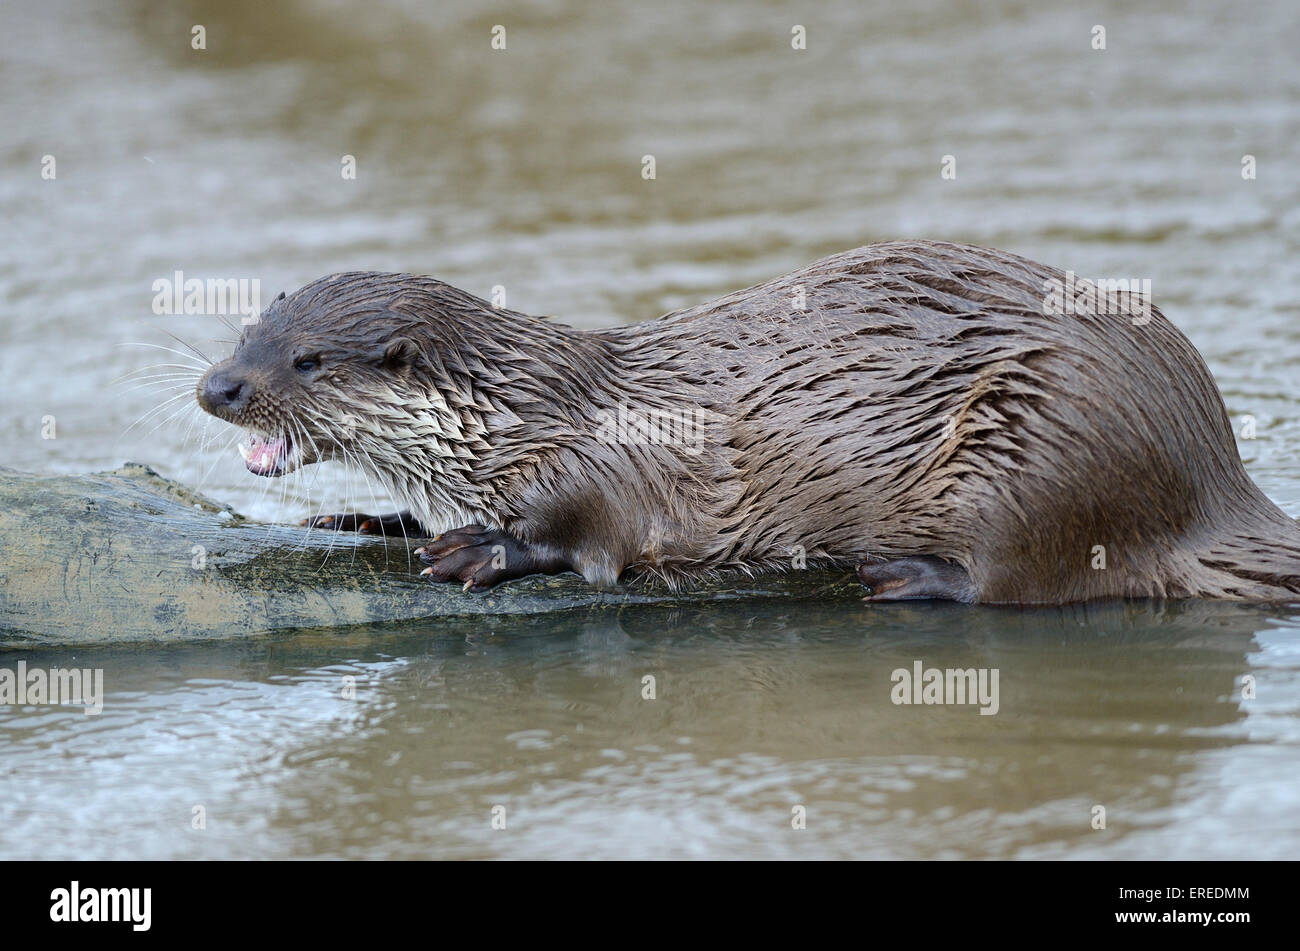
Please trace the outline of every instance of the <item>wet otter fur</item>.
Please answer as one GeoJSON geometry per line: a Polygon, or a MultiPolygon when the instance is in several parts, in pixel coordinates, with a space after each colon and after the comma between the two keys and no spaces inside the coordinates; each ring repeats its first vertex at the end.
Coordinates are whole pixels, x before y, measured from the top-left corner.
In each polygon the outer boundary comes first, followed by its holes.
{"type": "Polygon", "coordinates": [[[1300,600],[1300,529],[1253,484],[1241,464],[1223,401],[1201,356],[1156,307],[1143,312],[1123,293],[1099,294],[1083,314],[1045,305],[1050,281],[1066,281],[1064,272],[1007,253],[943,242],[880,243],[827,257],[791,274],[646,323],[587,332],[504,309],[429,277],[371,272],[329,275],[275,301],[244,334],[232,356],[209,369],[197,389],[203,409],[250,431],[249,469],[268,476],[329,458],[359,466],[409,507],[409,514],[318,519],[335,527],[443,535],[419,549],[430,576],[480,590],[521,574],[575,570],[596,585],[645,574],[676,583],[723,570],[759,572],[817,565],[856,567],[871,599],[947,598],[971,602],[1060,603],[1110,597],[1300,600]],[[646,418],[680,422],[665,442],[637,427],[646,418]]]}

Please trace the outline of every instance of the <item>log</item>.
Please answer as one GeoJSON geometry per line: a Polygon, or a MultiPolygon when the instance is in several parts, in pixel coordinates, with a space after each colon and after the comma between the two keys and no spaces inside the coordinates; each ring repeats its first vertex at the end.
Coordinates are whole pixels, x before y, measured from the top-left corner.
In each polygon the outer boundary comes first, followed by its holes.
{"type": "Polygon", "coordinates": [[[410,554],[417,542],[253,522],[143,465],[128,463],[115,471],[81,476],[36,475],[0,468],[0,647],[11,648],[192,641],[241,637],[304,628],[326,628],[455,617],[607,610],[621,605],[745,598],[859,598],[861,590],[850,573],[796,572],[786,577],[706,583],[682,592],[646,585],[599,591],[574,574],[518,579],[481,594],[464,593],[458,585],[433,583],[419,577],[420,562],[410,554]]]}

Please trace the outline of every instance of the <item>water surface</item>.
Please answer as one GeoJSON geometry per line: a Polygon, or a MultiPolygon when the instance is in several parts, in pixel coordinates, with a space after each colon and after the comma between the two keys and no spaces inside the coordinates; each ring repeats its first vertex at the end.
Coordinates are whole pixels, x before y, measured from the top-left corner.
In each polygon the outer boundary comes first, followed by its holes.
{"type": "Polygon", "coordinates": [[[1299,678],[1296,620],[1232,605],[1139,606],[1116,604],[1034,611],[800,602],[786,606],[729,603],[697,609],[646,609],[519,620],[443,623],[139,652],[22,653],[30,666],[102,665],[109,686],[103,714],[31,708],[0,718],[7,776],[0,781],[0,852],[14,856],[36,841],[46,857],[842,857],[1295,857],[1299,678]],[[983,717],[976,706],[905,706],[892,703],[892,671],[924,667],[999,669],[999,712],[983,717]],[[1240,682],[1255,677],[1258,699],[1242,700],[1240,682]],[[190,828],[196,805],[206,811],[206,829],[190,828]],[[1091,828],[1096,805],[1106,809],[1106,829],[1091,828]],[[792,828],[795,807],[805,809],[806,828],[792,828]],[[504,809],[505,829],[493,829],[494,809],[504,809]],[[646,676],[654,677],[655,699],[644,699],[646,676]]]}

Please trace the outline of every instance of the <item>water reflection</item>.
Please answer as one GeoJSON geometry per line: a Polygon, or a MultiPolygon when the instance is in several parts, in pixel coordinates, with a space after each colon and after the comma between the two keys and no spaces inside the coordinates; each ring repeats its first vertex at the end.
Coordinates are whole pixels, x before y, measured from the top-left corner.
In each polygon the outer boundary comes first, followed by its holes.
{"type": "MultiPolygon", "coordinates": [[[[1212,604],[1160,605],[1108,604],[1026,612],[941,605],[871,606],[853,603],[794,607],[741,603],[689,609],[642,607],[571,617],[421,624],[346,633],[312,632],[254,643],[142,652],[82,652],[75,663],[104,666],[108,697],[102,716],[30,710],[4,718],[9,773],[0,805],[0,852],[9,852],[40,822],[60,821],[68,849],[104,854],[239,856],[821,856],[966,857],[1071,854],[1213,855],[1214,844],[1183,834],[1228,787],[1214,757],[1249,747],[1231,768],[1231,784],[1251,782],[1256,795],[1282,809],[1271,821],[1285,827],[1295,821],[1290,746],[1297,738],[1294,706],[1260,712],[1240,696],[1242,675],[1254,674],[1266,694],[1295,687],[1295,666],[1272,669],[1253,660],[1263,637],[1295,635],[1295,621],[1267,609],[1212,604]],[[974,707],[894,705],[890,673],[920,660],[926,667],[999,669],[1000,711],[981,717],[974,707]],[[192,805],[207,809],[208,830],[189,829],[192,805]],[[807,829],[790,828],[795,805],[807,807],[807,829]],[[1106,806],[1107,829],[1089,827],[1096,804],[1106,806]],[[495,806],[505,807],[506,830],[490,827],[495,806]],[[654,676],[656,700],[643,699],[645,676],[654,676]],[[343,698],[347,677],[355,678],[355,700],[343,698]]],[[[1233,828],[1234,847],[1269,854],[1288,847],[1243,825],[1233,828]]],[[[57,663],[58,656],[25,653],[29,665],[57,663]]]]}

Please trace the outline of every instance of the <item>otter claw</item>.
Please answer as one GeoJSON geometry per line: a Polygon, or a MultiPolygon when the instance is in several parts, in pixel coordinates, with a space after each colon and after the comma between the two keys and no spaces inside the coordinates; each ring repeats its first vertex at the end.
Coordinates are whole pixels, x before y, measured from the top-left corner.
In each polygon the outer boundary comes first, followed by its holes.
{"type": "Polygon", "coordinates": [[[554,574],[569,568],[568,563],[555,555],[539,553],[504,531],[473,525],[444,533],[415,551],[427,567],[419,575],[438,581],[461,581],[463,592],[476,593],[485,591],[502,581],[538,572],[554,574]]]}

